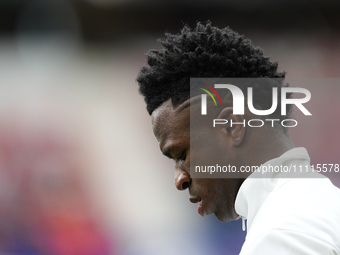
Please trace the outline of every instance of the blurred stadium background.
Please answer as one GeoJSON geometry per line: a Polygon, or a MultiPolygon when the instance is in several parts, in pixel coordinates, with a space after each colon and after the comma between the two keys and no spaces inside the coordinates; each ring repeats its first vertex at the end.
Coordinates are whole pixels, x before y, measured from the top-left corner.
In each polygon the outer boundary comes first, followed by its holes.
{"type": "MultiPolygon", "coordinates": [[[[237,255],[245,237],[240,221],[222,224],[212,216],[202,219],[197,213],[197,206],[189,203],[187,192],[178,192],[174,186],[172,163],[161,155],[151,130],[151,125],[143,100],[138,94],[135,78],[145,59],[144,54],[151,48],[160,48],[155,39],[163,37],[165,31],[177,33],[184,23],[194,26],[196,21],[211,20],[215,26],[228,26],[245,35],[263,48],[266,54],[280,63],[280,69],[287,71],[287,78],[308,77],[339,78],[340,62],[340,2],[336,0],[277,0],[241,1],[235,0],[187,1],[122,0],[0,0],[0,255],[32,254],[73,255],[187,255],[237,255]]],[[[311,92],[315,99],[309,103],[309,110],[318,117],[291,130],[296,145],[307,147],[315,163],[339,163],[338,111],[340,90],[336,84],[327,90],[316,84],[311,92]]],[[[334,183],[340,183],[335,177],[334,183]]]]}

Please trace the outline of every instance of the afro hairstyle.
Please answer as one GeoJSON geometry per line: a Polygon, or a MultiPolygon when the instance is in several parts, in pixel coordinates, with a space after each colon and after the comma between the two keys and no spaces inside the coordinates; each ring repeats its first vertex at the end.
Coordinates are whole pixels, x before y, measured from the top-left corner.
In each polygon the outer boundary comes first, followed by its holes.
{"type": "MultiPolygon", "coordinates": [[[[193,30],[185,24],[179,34],[166,33],[166,38],[158,40],[164,48],[160,50],[151,50],[146,54],[147,58],[147,65],[142,67],[136,80],[139,85],[139,92],[143,96],[147,106],[147,110],[150,115],[157,108],[168,99],[172,99],[173,104],[179,104],[190,98],[190,78],[208,78],[212,77],[229,78],[281,78],[279,84],[276,82],[269,83],[270,87],[257,84],[257,88],[254,87],[254,96],[256,91],[256,96],[253,103],[263,109],[267,109],[271,106],[272,96],[271,90],[274,85],[278,87],[287,85],[282,85],[282,82],[285,77],[285,72],[277,72],[278,63],[270,61],[268,57],[264,56],[263,50],[255,45],[248,39],[227,27],[220,29],[212,25],[209,20],[205,23],[197,22],[196,26],[193,30]]],[[[278,100],[278,109],[271,116],[281,119],[283,118],[280,114],[280,94],[278,100]]],[[[287,116],[292,111],[288,104],[287,109],[287,116]]],[[[292,95],[288,93],[288,98],[292,95]]]]}

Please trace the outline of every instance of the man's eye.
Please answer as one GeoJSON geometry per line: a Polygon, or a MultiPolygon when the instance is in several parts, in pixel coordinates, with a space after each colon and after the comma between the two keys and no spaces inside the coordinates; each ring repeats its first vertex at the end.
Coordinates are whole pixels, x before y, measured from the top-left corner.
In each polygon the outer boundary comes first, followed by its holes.
{"type": "Polygon", "coordinates": [[[183,161],[185,161],[186,157],[186,152],[184,151],[182,152],[181,152],[179,156],[176,158],[176,162],[183,161]]]}

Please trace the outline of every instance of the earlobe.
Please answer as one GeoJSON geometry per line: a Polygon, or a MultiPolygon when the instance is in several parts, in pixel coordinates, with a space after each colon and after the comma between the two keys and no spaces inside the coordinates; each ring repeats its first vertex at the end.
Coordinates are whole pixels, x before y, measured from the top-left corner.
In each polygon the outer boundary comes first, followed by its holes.
{"type": "Polygon", "coordinates": [[[222,109],[217,118],[220,119],[224,119],[228,121],[224,126],[222,132],[226,132],[224,133],[229,136],[228,137],[232,139],[234,146],[239,146],[242,142],[244,137],[245,131],[245,120],[243,115],[234,115],[233,112],[233,108],[231,107],[226,107],[222,109]]]}

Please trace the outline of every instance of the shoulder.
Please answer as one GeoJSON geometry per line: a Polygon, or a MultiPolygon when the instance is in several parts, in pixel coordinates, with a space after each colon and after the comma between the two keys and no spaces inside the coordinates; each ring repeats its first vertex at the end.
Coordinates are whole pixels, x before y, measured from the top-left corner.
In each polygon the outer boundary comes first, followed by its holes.
{"type": "Polygon", "coordinates": [[[246,243],[242,248],[240,255],[271,255],[275,252],[276,255],[284,255],[288,254],[293,255],[307,254],[312,255],[340,255],[340,249],[332,241],[328,242],[312,236],[305,233],[284,229],[274,229],[269,231],[252,243],[246,243]]]}
{"type": "MultiPolygon", "coordinates": [[[[318,244],[320,248],[338,249],[336,254],[340,254],[340,217],[340,190],[333,185],[327,178],[297,178],[289,180],[279,180],[276,189],[271,192],[257,213],[249,227],[245,246],[258,247],[255,249],[260,249],[268,247],[286,247],[291,246],[295,249],[300,249],[300,252],[295,254],[326,254],[328,253],[312,253],[303,251],[302,246],[307,245],[305,249],[312,246],[311,242],[318,244]],[[298,242],[295,247],[293,242],[298,242]]],[[[266,253],[253,253],[256,254],[268,254],[266,253]]],[[[294,254],[296,253],[283,253],[286,254],[294,254]]]]}

